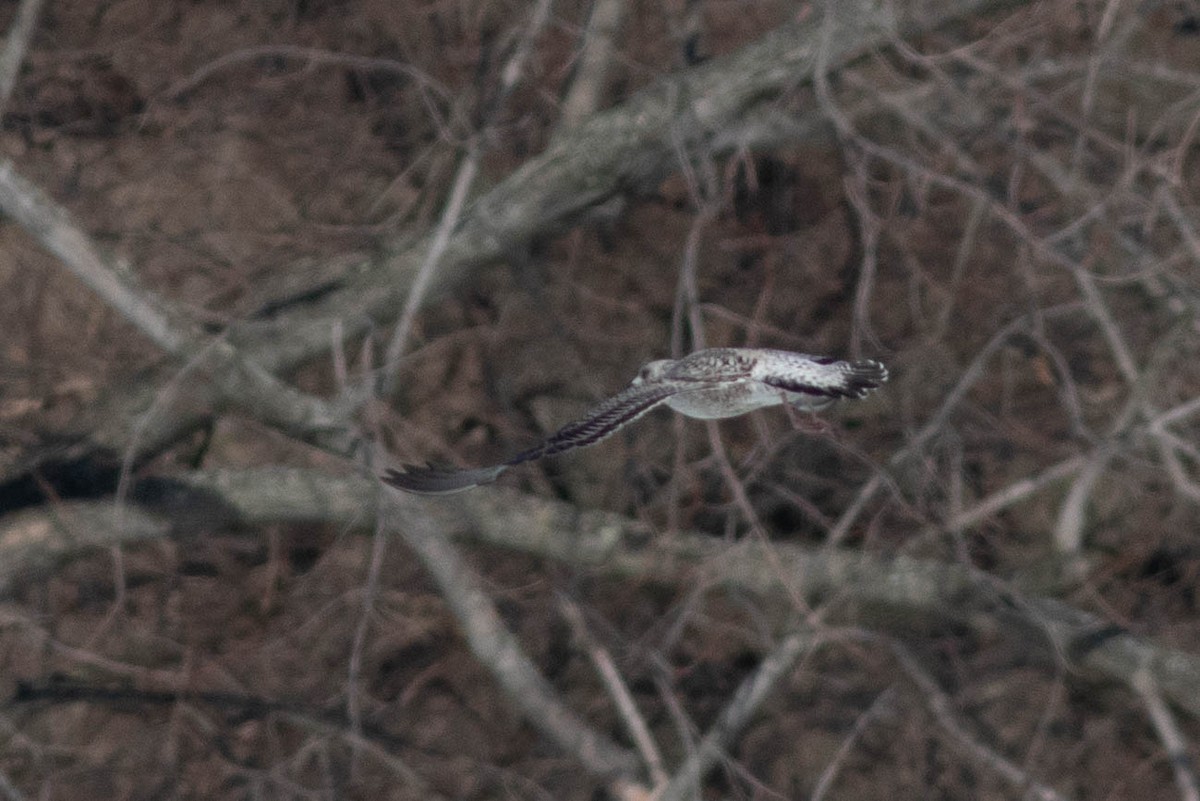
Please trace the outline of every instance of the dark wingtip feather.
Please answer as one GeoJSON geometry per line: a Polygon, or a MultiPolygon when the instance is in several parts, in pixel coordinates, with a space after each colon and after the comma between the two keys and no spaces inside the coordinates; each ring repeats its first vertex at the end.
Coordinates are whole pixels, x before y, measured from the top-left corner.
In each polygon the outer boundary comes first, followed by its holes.
{"type": "Polygon", "coordinates": [[[889,374],[886,368],[882,363],[872,360],[861,360],[849,363],[846,378],[845,389],[848,397],[861,398],[865,396],[871,391],[878,388],[889,379],[889,374]]]}
{"type": "Polygon", "coordinates": [[[508,466],[504,465],[474,469],[437,468],[430,464],[423,467],[408,465],[403,465],[403,470],[389,469],[380,478],[385,484],[409,493],[427,495],[440,495],[456,493],[482,485],[494,482],[508,466]]]}

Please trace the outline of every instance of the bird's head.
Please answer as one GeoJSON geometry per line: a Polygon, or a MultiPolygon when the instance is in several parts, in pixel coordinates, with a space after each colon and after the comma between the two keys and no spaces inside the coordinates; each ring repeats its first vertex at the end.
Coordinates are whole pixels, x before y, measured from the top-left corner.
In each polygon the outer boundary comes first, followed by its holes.
{"type": "Polygon", "coordinates": [[[638,374],[631,382],[632,386],[637,386],[647,382],[651,382],[660,380],[674,362],[671,360],[656,360],[648,363],[642,367],[638,374]]]}

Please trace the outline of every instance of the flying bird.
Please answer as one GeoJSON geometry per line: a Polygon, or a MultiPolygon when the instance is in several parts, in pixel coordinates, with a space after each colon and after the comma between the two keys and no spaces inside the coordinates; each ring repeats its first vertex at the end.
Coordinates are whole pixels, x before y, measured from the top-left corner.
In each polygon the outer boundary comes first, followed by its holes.
{"type": "Polygon", "coordinates": [[[390,470],[381,478],[386,484],[408,492],[429,495],[449,494],[494,482],[508,467],[598,443],[662,404],[686,416],[702,419],[716,419],[738,416],[760,408],[786,404],[802,411],[818,411],[841,398],[860,399],[889,379],[884,365],[872,360],[847,361],[780,350],[749,348],[713,348],[699,350],[678,360],[660,360],[647,363],[624,391],[594,407],[586,416],[559,429],[539,444],[493,466],[471,469],[405,466],[404,471],[390,470]]]}

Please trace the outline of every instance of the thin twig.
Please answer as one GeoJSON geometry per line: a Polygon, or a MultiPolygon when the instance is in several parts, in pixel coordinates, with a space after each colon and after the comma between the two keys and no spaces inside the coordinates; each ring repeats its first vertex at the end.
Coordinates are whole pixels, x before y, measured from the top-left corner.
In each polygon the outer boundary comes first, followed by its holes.
{"type": "Polygon", "coordinates": [[[168,87],[161,95],[167,99],[178,99],[228,67],[261,60],[288,59],[302,60],[312,65],[343,67],[353,69],[395,73],[407,76],[424,90],[433,92],[443,102],[449,105],[454,97],[450,89],[427,73],[408,64],[394,60],[293,45],[260,45],[242,48],[214,59],[196,70],[192,74],[168,87]]]}
{"type": "Polygon", "coordinates": [[[865,192],[866,179],[864,167],[861,163],[855,167],[856,181],[845,181],[847,201],[853,210],[859,233],[859,248],[861,252],[861,261],[855,286],[850,349],[855,356],[862,355],[864,342],[869,342],[874,349],[878,349],[880,341],[871,323],[871,302],[874,295],[875,281],[878,270],[880,238],[882,227],[881,220],[871,211],[865,192]]]}
{"type": "Polygon", "coordinates": [[[575,636],[596,668],[616,707],[620,717],[646,765],[653,787],[664,785],[668,778],[662,756],[647,725],[608,651],[599,644],[589,631],[582,610],[570,598],[563,594],[558,595],[559,608],[575,636]]]}
{"type": "Polygon", "coordinates": [[[367,576],[362,595],[362,605],[356,625],[348,662],[346,702],[351,732],[357,737],[362,736],[362,703],[360,683],[362,672],[363,655],[373,616],[374,603],[378,593],[380,576],[389,538],[383,522],[386,516],[377,513],[372,540],[372,546],[367,576]]]}
{"type": "MultiPolygon", "coordinates": [[[[472,139],[456,174],[451,192],[429,247],[411,285],[402,310],[384,355],[384,363],[381,371],[383,396],[390,396],[396,389],[399,362],[404,352],[417,312],[423,304],[442,258],[450,242],[452,233],[460,222],[468,194],[477,176],[486,135],[482,132],[472,139]]],[[[552,0],[539,0],[512,55],[503,68],[498,92],[491,105],[492,114],[501,108],[523,76],[533,43],[544,27],[549,17],[552,0]]]]}
{"type": "Polygon", "coordinates": [[[44,4],[44,0],[21,0],[0,54],[0,119],[6,111],[30,41],[35,30],[44,4]]]}
{"type": "Polygon", "coordinates": [[[1194,768],[1194,763],[1186,741],[1168,706],[1164,701],[1152,674],[1144,667],[1135,672],[1132,678],[1131,685],[1140,698],[1167,754],[1181,798],[1185,801],[1200,801],[1200,786],[1194,768]]]}
{"type": "Polygon", "coordinates": [[[995,492],[968,508],[961,510],[945,521],[944,528],[953,531],[961,530],[978,524],[999,512],[1027,498],[1053,484],[1074,475],[1088,463],[1087,458],[1081,455],[1068,458],[1045,469],[1036,475],[1023,478],[995,492]]]}
{"type": "Polygon", "coordinates": [[[1109,345],[1119,369],[1131,392],[1138,393],[1142,384],[1141,377],[1130,350],[1114,317],[1103,300],[1091,274],[1084,266],[1071,262],[1069,266],[1085,300],[1088,310],[1096,321],[1109,345]]]}
{"type": "Polygon", "coordinates": [[[415,769],[390,750],[352,726],[337,725],[313,715],[299,714],[293,711],[282,711],[278,713],[281,718],[303,728],[339,738],[348,744],[357,752],[361,752],[369,755],[391,771],[408,785],[407,789],[425,799],[442,799],[446,797],[436,791],[421,776],[415,769]]]}
{"type": "Polygon", "coordinates": [[[380,375],[385,379],[380,393],[387,398],[394,393],[399,374],[398,369],[417,312],[424,303],[439,262],[449,243],[452,232],[460,220],[469,190],[478,172],[482,148],[481,139],[477,136],[471,142],[455,176],[449,198],[440,218],[429,247],[420,266],[417,270],[386,351],[380,375]]]}
{"type": "Polygon", "coordinates": [[[607,86],[608,75],[615,53],[614,41],[619,31],[627,9],[627,0],[595,0],[583,35],[583,42],[572,83],[562,103],[558,127],[559,133],[574,128],[599,108],[600,99],[607,86]]]}
{"type": "Polygon", "coordinates": [[[1045,801],[1066,801],[1064,797],[1048,786],[1037,781],[1018,765],[972,735],[954,710],[951,702],[932,677],[921,666],[911,651],[897,640],[890,640],[890,646],[900,666],[920,691],[922,697],[930,711],[941,727],[957,745],[983,765],[987,767],[1015,788],[1045,801]]]}
{"type": "Polygon", "coordinates": [[[1190,477],[1178,455],[1177,451],[1182,450],[1185,443],[1180,442],[1169,432],[1163,431],[1154,438],[1159,454],[1167,469],[1167,473],[1176,489],[1180,494],[1189,499],[1194,503],[1200,504],[1200,485],[1190,477]]]}
{"type": "Polygon", "coordinates": [[[1200,413],[1200,395],[1163,412],[1151,419],[1148,424],[1149,429],[1156,433],[1162,430],[1167,426],[1200,413]]]}
{"type": "MultiPolygon", "coordinates": [[[[1034,322],[1035,314],[1028,314],[1014,319],[994,335],[976,354],[972,361],[962,373],[954,387],[945,396],[938,410],[906,444],[889,458],[886,469],[892,471],[921,453],[926,445],[942,428],[973,386],[984,377],[988,360],[1006,344],[1013,335],[1024,330],[1034,322]]],[[[874,496],[887,484],[886,474],[880,470],[863,486],[829,533],[826,541],[832,546],[842,542],[874,496]]],[[[1080,308],[1078,303],[1038,310],[1036,317],[1051,317],[1080,308]]]]}
{"type": "Polygon", "coordinates": [[[889,688],[877,696],[870,706],[857,717],[851,730],[844,739],[838,750],[820,775],[809,798],[809,801],[822,801],[832,786],[847,758],[869,724],[882,714],[895,698],[895,688],[889,688]]]}
{"type": "Polygon", "coordinates": [[[961,281],[978,241],[981,225],[986,216],[986,203],[977,199],[972,205],[956,251],[954,264],[948,286],[946,290],[947,298],[937,317],[937,321],[931,328],[939,341],[944,338],[949,328],[955,306],[954,304],[961,281]]]}
{"type": "Polygon", "coordinates": [[[695,750],[677,771],[669,783],[658,796],[657,801],[682,801],[693,797],[697,792],[702,778],[715,763],[725,756],[726,750],[767,698],[777,683],[791,672],[797,661],[823,638],[808,632],[796,632],[785,637],[763,661],[752,675],[743,681],[695,750]]]}
{"type": "Polygon", "coordinates": [[[564,704],[524,651],[516,637],[507,629],[476,574],[462,559],[433,519],[413,510],[396,527],[403,539],[419,558],[438,586],[442,595],[462,627],[472,653],[490,671],[511,701],[532,725],[594,775],[610,779],[618,777],[629,778],[637,762],[634,754],[620,747],[589,726],[564,704]]]}
{"type": "Polygon", "coordinates": [[[1102,477],[1117,454],[1116,449],[1105,444],[1090,456],[1072,483],[1071,488],[1061,506],[1054,530],[1052,540],[1059,554],[1078,557],[1082,554],[1082,550],[1087,508],[1098,480],[1102,477]]]}
{"type": "Polygon", "coordinates": [[[25,797],[2,770],[0,772],[0,791],[8,801],[25,801],[25,797]]]}
{"type": "MultiPolygon", "coordinates": [[[[859,279],[856,286],[853,310],[853,325],[852,347],[856,352],[861,348],[862,340],[878,341],[870,325],[870,304],[878,262],[878,251],[881,226],[879,219],[872,213],[862,188],[866,183],[864,171],[861,164],[856,166],[857,183],[846,182],[846,195],[858,228],[862,258],[859,279]]],[[[823,13],[822,30],[813,80],[815,93],[820,107],[833,123],[838,136],[844,140],[853,135],[853,129],[848,119],[832,100],[828,77],[833,34],[837,27],[837,14],[834,7],[834,0],[827,0],[823,13]]]]}
{"type": "Polygon", "coordinates": [[[1158,190],[1156,197],[1166,210],[1168,215],[1175,224],[1194,262],[1200,266],[1200,235],[1197,231],[1194,223],[1179,204],[1175,194],[1164,184],[1158,190]]]}

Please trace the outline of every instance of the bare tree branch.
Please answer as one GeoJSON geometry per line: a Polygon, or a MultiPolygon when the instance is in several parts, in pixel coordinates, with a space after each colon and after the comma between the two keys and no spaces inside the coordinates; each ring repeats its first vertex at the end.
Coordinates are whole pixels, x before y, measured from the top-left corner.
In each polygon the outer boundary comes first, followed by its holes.
{"type": "Polygon", "coordinates": [[[102,256],[90,238],[74,223],[68,212],[15,172],[12,162],[0,159],[0,208],[34,237],[86,285],[166,353],[181,362],[198,361],[218,389],[220,399],[244,410],[249,416],[277,427],[293,436],[344,455],[349,454],[359,438],[343,416],[320,399],[301,393],[247,358],[225,340],[207,340],[198,327],[158,297],[141,286],[131,271],[102,256]]]}
{"type": "MultiPolygon", "coordinates": [[[[735,546],[694,534],[654,539],[648,547],[645,525],[611,513],[579,510],[571,505],[495,488],[483,488],[444,504],[393,494],[389,502],[399,526],[411,518],[441,534],[539,556],[616,577],[685,585],[723,583],[762,595],[781,597],[798,590],[811,599],[832,597],[868,609],[892,610],[870,622],[882,627],[915,617],[943,623],[951,621],[989,631],[1002,624],[1027,646],[1065,660],[1074,670],[1125,685],[1140,666],[1149,670],[1166,699],[1200,717],[1200,657],[1157,645],[1055,599],[1023,595],[994,581],[982,587],[973,574],[957,566],[899,556],[887,557],[826,548],[816,550],[775,543],[744,542],[735,546]]],[[[219,526],[256,527],[270,523],[326,522],[366,531],[374,522],[366,515],[378,486],[374,478],[334,477],[315,470],[273,468],[256,470],[211,470],[165,479],[146,480],[132,493],[123,528],[117,530],[111,503],[74,502],[47,509],[34,509],[0,518],[0,596],[10,593],[15,582],[47,572],[87,548],[181,536],[219,526]]]]}

